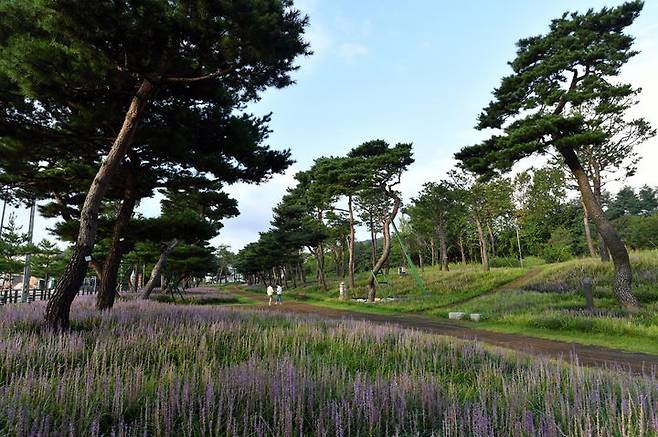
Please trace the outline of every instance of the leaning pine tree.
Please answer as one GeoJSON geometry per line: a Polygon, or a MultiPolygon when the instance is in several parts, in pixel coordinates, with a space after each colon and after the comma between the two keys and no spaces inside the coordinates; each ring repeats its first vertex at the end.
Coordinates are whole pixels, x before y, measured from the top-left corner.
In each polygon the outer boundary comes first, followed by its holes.
{"type": "Polygon", "coordinates": [[[638,52],[632,50],[633,38],[625,33],[625,29],[637,18],[643,7],[642,1],[633,1],[614,8],[605,8],[597,12],[590,10],[585,14],[567,13],[552,22],[548,34],[519,40],[516,59],[510,63],[514,73],[503,78],[500,87],[494,91],[494,99],[479,117],[478,129],[494,128],[503,131],[480,144],[463,148],[456,156],[467,169],[488,177],[499,171],[508,171],[514,163],[525,157],[553,149],[560,154],[576,180],[589,216],[595,223],[611,254],[615,269],[614,291],[620,304],[627,308],[637,308],[638,302],[632,292],[632,272],[627,251],[621,239],[606,217],[592,190],[587,174],[576,153],[582,147],[595,147],[604,143],[611,134],[586,122],[583,107],[612,115],[622,113],[627,107],[617,104],[620,96],[630,96],[637,92],[630,85],[615,83],[614,78],[619,75],[621,67],[638,52]]]}
{"type": "MultiPolygon", "coordinates": [[[[114,136],[105,140],[109,146],[102,163],[90,186],[80,212],[80,228],[69,263],[48,304],[45,317],[48,325],[56,329],[68,327],[70,307],[87,270],[97,233],[99,208],[117,170],[131,148],[140,123],[147,111],[156,116],[173,101],[188,98],[192,106],[219,105],[242,108],[268,86],[283,87],[292,83],[289,73],[295,69],[294,59],[309,52],[302,36],[308,20],[291,6],[292,0],[245,0],[237,2],[197,1],[136,1],[45,0],[37,2],[0,2],[0,84],[2,117],[0,127],[13,125],[14,131],[28,129],[44,141],[34,141],[40,147],[59,147],[57,139],[65,131],[75,133],[75,120],[94,117],[104,101],[119,96],[125,97],[122,121],[113,126],[114,136]]],[[[176,133],[175,124],[171,124],[172,134],[176,133]]]]}

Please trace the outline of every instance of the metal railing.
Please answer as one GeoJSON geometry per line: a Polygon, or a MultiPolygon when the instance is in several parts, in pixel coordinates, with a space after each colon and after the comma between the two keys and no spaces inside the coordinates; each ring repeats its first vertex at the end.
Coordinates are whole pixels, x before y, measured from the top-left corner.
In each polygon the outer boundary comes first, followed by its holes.
{"type": "MultiPolygon", "coordinates": [[[[22,290],[18,289],[2,289],[0,292],[0,306],[8,304],[22,303],[22,290]]],[[[33,288],[28,290],[27,301],[29,303],[31,302],[48,300],[51,296],[55,288],[47,289],[33,288]]],[[[93,285],[85,285],[80,288],[77,295],[91,295],[96,293],[96,287],[93,285]]]]}

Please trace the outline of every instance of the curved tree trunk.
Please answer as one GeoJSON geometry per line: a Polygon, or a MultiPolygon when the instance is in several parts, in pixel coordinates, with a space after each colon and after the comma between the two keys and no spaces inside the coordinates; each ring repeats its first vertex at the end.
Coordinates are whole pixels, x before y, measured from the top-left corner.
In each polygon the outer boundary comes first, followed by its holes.
{"type": "Polygon", "coordinates": [[[149,280],[141,291],[141,299],[149,299],[150,295],[153,290],[162,270],[165,266],[169,256],[178,244],[180,242],[176,239],[173,239],[165,246],[158,260],[154,266],[151,273],[149,280]]]}
{"type": "Polygon", "coordinates": [[[590,228],[589,225],[589,218],[587,210],[584,203],[580,201],[584,211],[583,218],[583,222],[586,240],[589,252],[591,257],[594,258],[598,255],[597,254],[594,246],[590,228]]]}
{"type": "Polygon", "coordinates": [[[627,250],[617,233],[606,217],[592,190],[587,176],[579,161],[577,156],[573,149],[567,148],[559,150],[576,179],[584,203],[590,217],[594,222],[602,238],[608,246],[613,260],[615,272],[614,292],[620,304],[625,308],[634,309],[638,307],[638,302],[632,291],[632,271],[627,250]]]}
{"type": "Polygon", "coordinates": [[[100,285],[98,289],[96,304],[97,309],[102,310],[112,309],[115,300],[118,272],[123,254],[122,241],[123,236],[133,214],[136,203],[136,194],[132,186],[132,180],[129,180],[119,212],[113,226],[111,243],[103,265],[103,274],[100,278],[100,285]]]}
{"type": "Polygon", "coordinates": [[[87,194],[80,215],[80,230],[70,259],[47,305],[45,313],[45,323],[52,329],[59,330],[69,328],[69,321],[70,307],[84,279],[96,237],[98,222],[98,213],[102,200],[119,165],[133,141],[135,131],[154,87],[150,81],[144,80],[131,102],[122,126],[107,156],[96,174],[87,194]]]}
{"type": "Polygon", "coordinates": [[[371,273],[368,279],[367,287],[368,289],[368,299],[370,302],[374,302],[376,295],[375,275],[379,272],[388,259],[391,250],[390,226],[397,215],[401,202],[401,198],[397,197],[394,200],[394,205],[391,214],[387,217],[383,223],[383,245],[382,254],[375,264],[371,273]]]}

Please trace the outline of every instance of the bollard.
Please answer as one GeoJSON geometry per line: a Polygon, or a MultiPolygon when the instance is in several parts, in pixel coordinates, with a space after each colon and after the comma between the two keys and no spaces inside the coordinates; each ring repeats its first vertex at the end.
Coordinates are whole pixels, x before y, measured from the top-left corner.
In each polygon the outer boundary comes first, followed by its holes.
{"type": "Polygon", "coordinates": [[[593,296],[593,282],[591,278],[587,277],[583,279],[583,289],[586,301],[587,310],[592,313],[594,309],[593,296]]]}
{"type": "Polygon", "coordinates": [[[347,298],[346,293],[345,285],[344,282],[340,282],[339,287],[339,295],[341,300],[345,300],[347,298]]]}

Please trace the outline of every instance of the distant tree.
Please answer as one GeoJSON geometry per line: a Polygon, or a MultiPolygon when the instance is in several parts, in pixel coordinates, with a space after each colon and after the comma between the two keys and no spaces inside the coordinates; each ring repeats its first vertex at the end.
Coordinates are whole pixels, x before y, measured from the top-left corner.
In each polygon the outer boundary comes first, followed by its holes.
{"type": "Polygon", "coordinates": [[[658,211],[658,188],[652,188],[647,185],[643,185],[639,190],[638,194],[641,208],[642,214],[647,215],[653,214],[653,213],[658,211]]]}
{"type": "MultiPolygon", "coordinates": [[[[521,243],[525,253],[530,254],[541,255],[542,248],[547,242],[555,228],[566,225],[565,220],[565,206],[567,202],[565,176],[561,169],[550,166],[543,168],[533,169],[519,173],[515,178],[515,200],[518,206],[517,215],[521,243]]],[[[587,233],[590,228],[586,228],[587,233]]],[[[594,250],[593,245],[590,250],[594,250]]]]}
{"type": "Polygon", "coordinates": [[[45,283],[45,288],[47,288],[50,278],[54,276],[57,277],[62,273],[64,267],[61,262],[63,259],[63,254],[56,244],[45,239],[43,239],[36,247],[36,251],[31,258],[32,264],[32,271],[35,276],[42,277],[45,283]]]}
{"type": "Polygon", "coordinates": [[[557,262],[562,262],[570,259],[573,255],[573,237],[568,229],[559,227],[552,231],[549,239],[543,248],[542,255],[545,260],[552,263],[557,262]]]}
{"type": "Polygon", "coordinates": [[[604,8],[597,12],[591,10],[584,14],[572,13],[553,20],[547,34],[519,40],[516,59],[510,63],[514,73],[505,77],[494,93],[494,99],[479,117],[478,129],[502,129],[502,133],[497,134],[480,144],[463,148],[456,156],[466,168],[483,175],[490,176],[496,172],[507,171],[522,158],[554,148],[561,156],[576,180],[588,213],[610,250],[615,266],[615,280],[614,291],[620,304],[628,308],[637,307],[638,302],[632,292],[632,272],[626,248],[604,213],[592,190],[590,181],[577,152],[585,146],[600,147],[610,139],[609,133],[590,124],[580,108],[594,107],[609,114],[622,114],[626,107],[617,99],[634,95],[636,91],[629,85],[612,83],[621,68],[637,52],[632,49],[633,38],[623,32],[638,17],[643,5],[641,1],[632,1],[613,8],[604,8]]]}
{"type": "Polygon", "coordinates": [[[221,278],[227,276],[229,272],[229,268],[234,264],[236,254],[230,250],[230,246],[222,244],[217,247],[214,252],[217,262],[217,271],[216,275],[217,279],[221,284],[221,278]]]}
{"type": "MultiPolygon", "coordinates": [[[[330,231],[324,222],[326,213],[331,210],[331,194],[315,184],[312,189],[313,180],[308,172],[300,172],[295,176],[299,183],[295,188],[289,190],[280,203],[275,207],[273,220],[274,232],[273,238],[279,242],[279,247],[285,248],[286,258],[293,260],[299,265],[299,254],[301,250],[306,249],[316,258],[316,278],[326,291],[327,287],[325,276],[325,244],[330,235],[330,231]]],[[[298,268],[303,277],[302,268],[298,268]]]]}
{"type": "Polygon", "coordinates": [[[0,240],[0,270],[3,274],[3,288],[7,288],[11,289],[12,282],[15,274],[19,274],[23,267],[23,260],[19,258],[30,250],[27,235],[21,232],[21,227],[16,224],[16,216],[12,212],[9,216],[0,240]]]}
{"type": "Polygon", "coordinates": [[[424,184],[423,189],[416,198],[412,200],[412,205],[407,208],[407,211],[410,215],[412,219],[412,227],[415,229],[428,229],[430,235],[432,259],[432,263],[436,262],[434,236],[438,236],[441,269],[448,271],[448,231],[451,222],[457,220],[460,213],[456,210],[460,207],[457,198],[458,195],[452,186],[446,182],[439,183],[428,183],[424,184]]]}
{"type": "Polygon", "coordinates": [[[401,196],[397,188],[401,181],[402,175],[413,162],[411,144],[399,143],[392,147],[386,142],[382,140],[375,140],[361,144],[349,152],[348,157],[355,158],[359,163],[359,168],[362,168],[365,176],[364,187],[372,192],[379,192],[386,200],[391,202],[391,208],[387,210],[382,222],[383,246],[381,255],[376,262],[368,279],[368,300],[374,301],[376,293],[375,275],[380,271],[387,261],[391,250],[391,239],[390,226],[397,216],[402,203],[401,196]]]}

